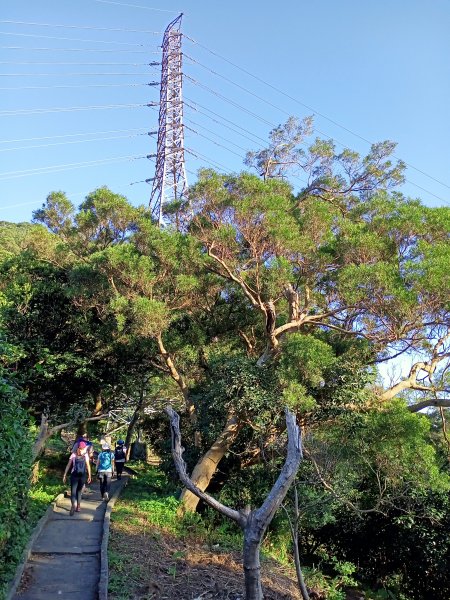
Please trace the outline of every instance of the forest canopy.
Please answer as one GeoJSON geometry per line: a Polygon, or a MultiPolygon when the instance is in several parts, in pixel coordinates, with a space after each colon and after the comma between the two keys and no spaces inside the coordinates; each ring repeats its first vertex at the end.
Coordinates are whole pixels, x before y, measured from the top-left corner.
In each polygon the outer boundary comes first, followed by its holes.
{"type": "MultiPolygon", "coordinates": [[[[403,589],[414,598],[415,564],[411,557],[421,534],[440,540],[441,553],[429,554],[428,593],[442,600],[449,590],[440,577],[449,564],[445,509],[450,488],[448,424],[450,336],[450,207],[430,207],[395,190],[404,177],[404,163],[393,161],[394,143],[374,144],[365,158],[350,150],[337,151],[333,141],[308,139],[311,122],[292,119],[272,132],[267,149],[247,154],[246,165],[257,173],[222,174],[204,169],[184,200],[165,207],[165,226],[159,227],[146,207],[134,207],[123,197],[103,186],[91,192],[77,209],[63,191],[51,192],[42,208],[34,213],[34,224],[0,223],[0,301],[1,357],[5,376],[21,389],[21,407],[36,426],[45,422],[48,431],[64,423],[78,424],[126,404],[169,473],[174,472],[167,446],[169,435],[163,408],[168,403],[180,412],[188,469],[197,488],[216,492],[222,500],[238,507],[260,504],[268,492],[283,461],[286,433],[284,410],[289,407],[303,431],[304,458],[295,481],[301,507],[300,548],[303,562],[316,562],[319,550],[360,563],[360,577],[379,584],[376,544],[383,544],[390,575],[401,573],[403,589]],[[308,184],[297,192],[288,180],[301,170],[308,184]],[[367,540],[368,531],[384,526],[386,538],[367,540]],[[400,557],[393,541],[408,538],[400,557]],[[389,378],[385,365],[396,365],[389,378]],[[407,529],[407,517],[417,528],[407,529]]],[[[185,488],[180,497],[185,512],[198,509],[198,496],[185,488]]],[[[37,459],[47,437],[33,452],[37,459]]]]}

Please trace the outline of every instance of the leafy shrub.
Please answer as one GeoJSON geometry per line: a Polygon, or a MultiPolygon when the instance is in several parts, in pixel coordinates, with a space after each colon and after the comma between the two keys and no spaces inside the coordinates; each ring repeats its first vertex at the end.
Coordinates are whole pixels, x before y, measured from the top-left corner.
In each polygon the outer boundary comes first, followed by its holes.
{"type": "Polygon", "coordinates": [[[2,492],[0,496],[0,562],[3,566],[2,573],[0,577],[0,586],[4,586],[7,579],[11,575],[22,549],[24,540],[27,535],[28,494],[31,466],[31,441],[27,425],[27,416],[21,405],[22,395],[6,377],[5,372],[0,372],[0,395],[1,399],[0,416],[0,438],[2,442],[0,446],[0,480],[2,484],[2,492]]]}

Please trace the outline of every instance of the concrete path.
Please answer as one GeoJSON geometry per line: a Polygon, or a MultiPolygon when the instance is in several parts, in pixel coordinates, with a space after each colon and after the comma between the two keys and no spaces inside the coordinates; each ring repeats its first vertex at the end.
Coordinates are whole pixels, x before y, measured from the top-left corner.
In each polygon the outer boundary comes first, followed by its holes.
{"type": "MultiPolygon", "coordinates": [[[[12,599],[17,600],[80,600],[98,600],[101,566],[101,550],[104,527],[104,520],[107,503],[101,499],[98,481],[89,484],[87,493],[83,494],[80,512],[70,516],[70,498],[60,498],[33,544],[31,550],[31,554],[25,566],[20,584],[12,599]]],[[[112,481],[110,496],[116,496],[127,479],[125,475],[121,481],[112,481]]]]}

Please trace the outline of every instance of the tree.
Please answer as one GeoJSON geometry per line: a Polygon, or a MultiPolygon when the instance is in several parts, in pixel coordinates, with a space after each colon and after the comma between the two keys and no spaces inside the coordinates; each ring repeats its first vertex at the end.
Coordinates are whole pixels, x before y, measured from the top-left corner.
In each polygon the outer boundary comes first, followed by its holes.
{"type": "MultiPolygon", "coordinates": [[[[445,295],[434,286],[432,293],[426,279],[430,278],[446,289],[448,276],[442,264],[449,251],[448,238],[450,211],[446,209],[431,209],[388,190],[403,180],[403,163],[392,164],[389,157],[395,146],[388,142],[375,145],[364,159],[347,149],[336,155],[333,143],[317,140],[302,155],[302,168],[309,174],[309,185],[295,197],[288,184],[273,177],[264,181],[244,173],[238,176],[219,175],[210,170],[201,171],[199,181],[190,191],[185,221],[189,231],[200,243],[208,259],[205,267],[245,300],[249,308],[259,314],[260,326],[253,350],[260,353],[257,363],[261,366],[280,358],[291,334],[309,335],[332,330],[343,339],[351,337],[366,341],[376,361],[409,352],[425,351],[434,340],[434,365],[449,358],[440,340],[447,340],[449,320],[448,305],[445,295]]],[[[413,383],[412,376],[410,381],[379,394],[380,401],[396,395],[413,383]]],[[[240,427],[233,422],[233,430],[227,440],[233,442],[240,427]]],[[[222,447],[222,457],[229,448],[228,442],[214,445],[222,447]]],[[[428,394],[426,402],[430,405],[437,401],[428,394]]],[[[436,388],[422,386],[424,391],[433,392],[436,388]]],[[[243,330],[241,335],[249,337],[250,332],[243,330]]],[[[264,162],[266,154],[255,158],[264,162]]]]}
{"type": "Polygon", "coordinates": [[[243,565],[245,578],[246,600],[262,600],[263,596],[260,575],[260,561],[259,557],[261,541],[267,528],[289,489],[294,479],[302,457],[301,438],[299,429],[291,412],[286,409],[286,423],[288,435],[288,449],[285,463],[276,482],[260,508],[252,510],[248,507],[244,510],[237,511],[222,504],[198,488],[187,475],[186,466],[182,457],[183,451],[179,423],[179,415],[169,406],[166,411],[170,419],[171,429],[173,458],[181,481],[190,491],[220,513],[236,522],[244,532],[243,565]]]}

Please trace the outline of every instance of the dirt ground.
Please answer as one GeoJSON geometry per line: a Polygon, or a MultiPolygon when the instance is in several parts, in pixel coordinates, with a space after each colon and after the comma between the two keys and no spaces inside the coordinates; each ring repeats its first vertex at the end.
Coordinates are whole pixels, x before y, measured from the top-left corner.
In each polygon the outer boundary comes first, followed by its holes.
{"type": "MultiPolygon", "coordinates": [[[[147,524],[146,528],[133,519],[131,523],[112,522],[109,544],[110,556],[110,577],[109,600],[244,600],[244,581],[240,553],[223,552],[219,549],[205,547],[198,544],[193,540],[182,541],[147,524]],[[121,561],[120,555],[127,557],[121,561]]],[[[281,566],[272,561],[263,561],[262,566],[263,591],[265,600],[296,600],[302,598],[292,577],[295,574],[284,572],[281,566]]]]}

